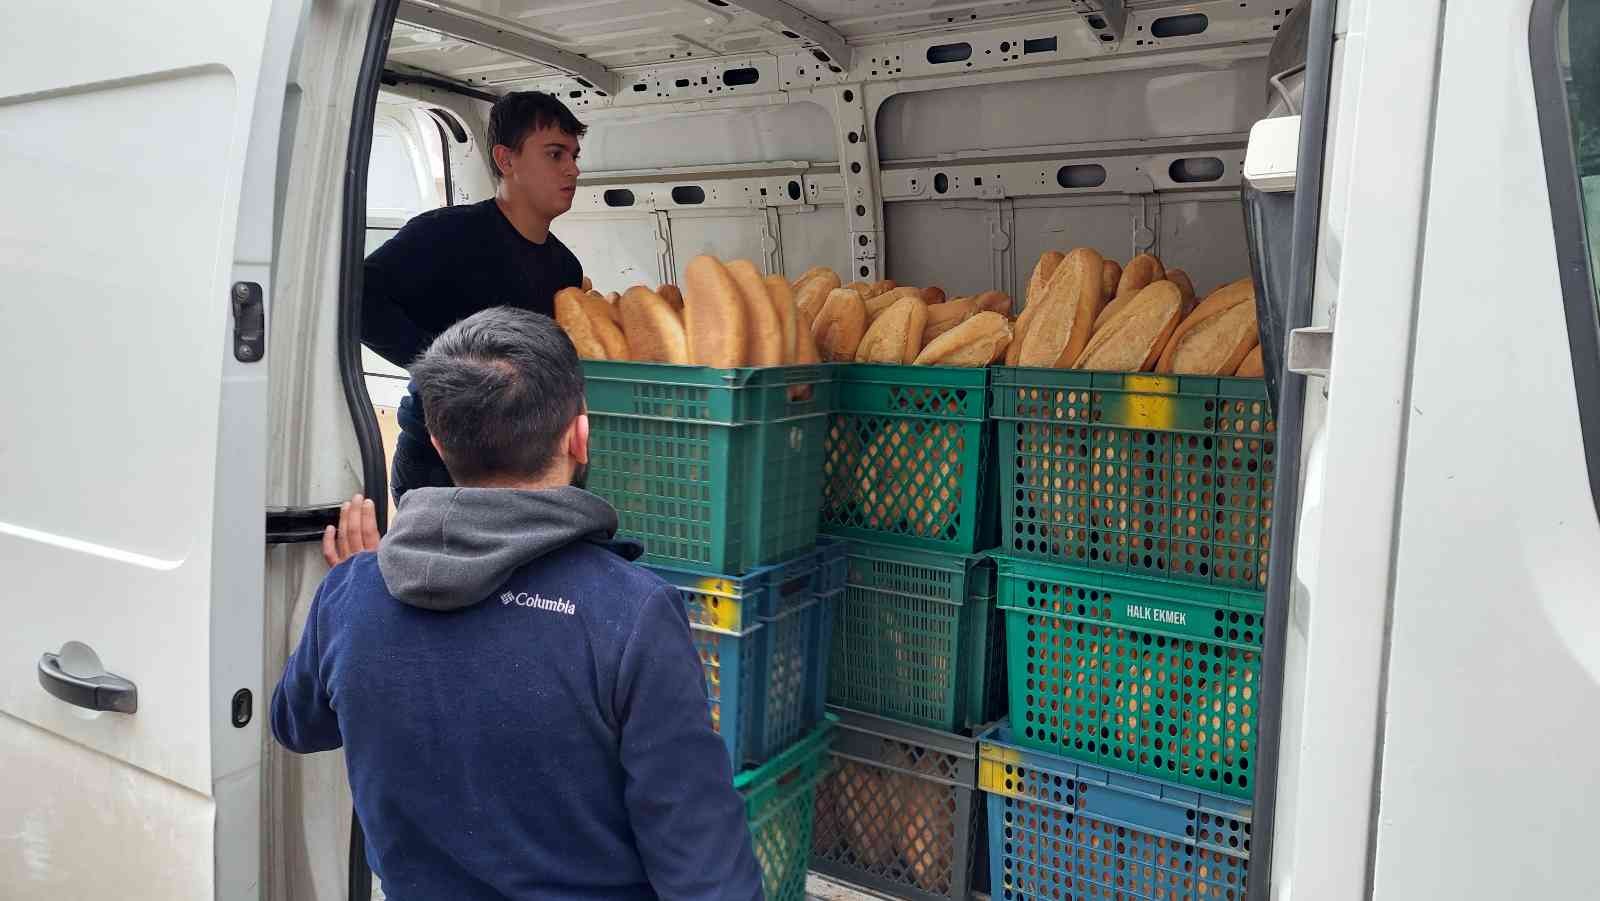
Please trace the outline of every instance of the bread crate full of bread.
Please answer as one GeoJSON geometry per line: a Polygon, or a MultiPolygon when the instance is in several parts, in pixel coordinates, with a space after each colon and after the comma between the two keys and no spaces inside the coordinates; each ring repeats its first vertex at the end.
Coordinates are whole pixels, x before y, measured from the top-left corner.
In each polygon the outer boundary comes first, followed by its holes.
{"type": "Polygon", "coordinates": [[[751,262],[699,256],[686,265],[681,286],[633,286],[613,298],[574,287],[556,297],[556,316],[583,358],[591,436],[588,487],[618,509],[620,534],[643,542],[646,563],[733,576],[807,553],[815,545],[825,430],[834,398],[832,368],[822,364],[790,284],[780,275],[762,275],[751,262]]]}
{"type": "Polygon", "coordinates": [[[1263,381],[1252,282],[1246,278],[1224,285],[1198,300],[1189,276],[1146,253],[1120,266],[1085,247],[1066,254],[1046,253],[1035,269],[1007,366],[992,371],[992,417],[999,422],[1001,549],[1008,554],[1080,566],[1237,588],[1264,589],[1271,521],[1275,432],[1263,381]]]}

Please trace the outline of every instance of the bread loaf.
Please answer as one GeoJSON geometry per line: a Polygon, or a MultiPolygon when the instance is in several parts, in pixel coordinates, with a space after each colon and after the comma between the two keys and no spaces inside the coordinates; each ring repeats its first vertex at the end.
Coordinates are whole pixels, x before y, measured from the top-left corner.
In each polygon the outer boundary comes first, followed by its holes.
{"type": "Polygon", "coordinates": [[[921,350],[921,337],[926,324],[926,307],[916,295],[901,298],[873,322],[864,334],[853,359],[859,363],[888,363],[911,364],[921,350]]]}
{"type": "Polygon", "coordinates": [[[815,364],[822,362],[820,350],[813,335],[813,320],[802,311],[796,309],[796,349],[795,362],[800,365],[815,364]]]}
{"type": "Polygon", "coordinates": [[[1123,269],[1121,265],[1113,260],[1108,259],[1103,262],[1102,280],[1103,292],[1108,299],[1115,299],[1117,295],[1117,289],[1123,273],[1123,269]]]}
{"type": "Polygon", "coordinates": [[[1006,366],[1016,366],[1020,357],[1022,344],[1032,324],[1033,319],[1043,305],[1042,298],[1028,304],[1017,317],[1013,325],[1013,338],[1007,349],[1004,361],[1006,366]]]}
{"type": "Polygon", "coordinates": [[[594,360],[608,360],[605,348],[595,334],[590,317],[584,307],[585,292],[579,288],[566,288],[557,292],[554,299],[555,320],[571,339],[580,358],[594,360]]]}
{"type": "Polygon", "coordinates": [[[725,265],[737,285],[745,307],[747,332],[746,339],[745,365],[755,367],[777,366],[785,364],[783,331],[762,275],[750,260],[733,260],[725,265]]]}
{"type": "Polygon", "coordinates": [[[631,359],[642,362],[685,364],[689,362],[687,339],[681,319],[669,302],[658,294],[643,286],[633,286],[624,294],[619,304],[623,322],[622,330],[627,342],[631,359]]]}
{"type": "Polygon", "coordinates": [[[814,266],[807,270],[799,277],[791,283],[792,290],[797,291],[810,279],[832,271],[829,267],[823,266],[814,266]]]}
{"type": "Polygon", "coordinates": [[[630,360],[629,346],[618,324],[620,314],[617,305],[601,297],[591,293],[583,296],[582,300],[585,313],[590,317],[592,331],[605,349],[607,359],[616,360],[630,360]]]}
{"type": "Polygon", "coordinates": [[[900,287],[865,300],[869,324],[900,300],[906,297],[914,297],[921,303],[920,289],[909,287],[900,287]]]}
{"type": "Polygon", "coordinates": [[[1097,316],[1093,328],[1093,333],[1097,333],[1113,318],[1123,310],[1126,306],[1139,293],[1137,291],[1131,294],[1114,298],[1102,308],[1101,312],[1097,316]]]}
{"type": "Polygon", "coordinates": [[[583,276],[581,279],[581,290],[586,293],[593,290],[593,284],[591,280],[588,276],[583,276]]]}
{"type": "Polygon", "coordinates": [[[1037,262],[1030,277],[1024,299],[1024,308],[1035,305],[1036,301],[1042,296],[1044,289],[1065,255],[1055,250],[1045,252],[1037,262]]]}
{"type": "Polygon", "coordinates": [[[1158,258],[1150,254],[1146,253],[1134,257],[1123,270],[1113,299],[1138,292],[1150,284],[1163,278],[1164,268],[1158,258]]]}
{"type": "Polygon", "coordinates": [[[789,283],[782,276],[770,275],[763,279],[774,312],[779,322],[782,338],[781,351],[784,365],[792,364],[797,361],[797,326],[796,311],[789,283]]]}
{"type": "Polygon", "coordinates": [[[844,286],[845,287],[856,292],[864,300],[868,297],[873,285],[862,281],[855,281],[844,286]]]}
{"type": "Polygon", "coordinates": [[[692,364],[719,368],[734,368],[744,365],[747,339],[747,322],[744,303],[737,284],[722,263],[713,257],[702,255],[694,258],[686,265],[681,286],[684,299],[684,322],[690,359],[692,364]]]}
{"type": "Polygon", "coordinates": [[[1185,316],[1195,308],[1197,300],[1194,285],[1185,271],[1181,269],[1168,269],[1165,274],[1165,279],[1175,284],[1182,292],[1184,303],[1183,311],[1185,316]]]}
{"type": "Polygon", "coordinates": [[[806,280],[795,292],[795,302],[798,309],[804,312],[813,320],[817,318],[830,293],[840,288],[841,284],[838,276],[830,270],[825,271],[806,280]]]}
{"type": "Polygon", "coordinates": [[[1235,376],[1246,378],[1264,378],[1264,363],[1262,346],[1258,343],[1256,347],[1246,355],[1235,372],[1235,376]]]}
{"type": "Polygon", "coordinates": [[[1008,317],[1012,314],[1012,298],[1004,292],[996,290],[982,292],[975,299],[979,311],[992,311],[1008,317]]]}
{"type": "Polygon", "coordinates": [[[945,291],[939,287],[935,286],[922,288],[920,294],[921,298],[926,305],[933,306],[944,302],[948,299],[945,291]]]}
{"type": "Polygon", "coordinates": [[[657,289],[656,293],[669,303],[681,316],[684,305],[683,297],[681,292],[677,286],[672,284],[664,284],[657,289]]]}
{"type": "Polygon", "coordinates": [[[1248,277],[1220,288],[1199,305],[1174,331],[1158,362],[1157,371],[1164,373],[1205,375],[1230,375],[1237,371],[1245,356],[1258,342],[1253,283],[1248,277]]]}
{"type": "Polygon", "coordinates": [[[959,299],[926,307],[927,318],[921,342],[925,345],[973,316],[979,311],[976,302],[970,299],[959,299]]]}
{"type": "Polygon", "coordinates": [[[603,299],[608,303],[614,305],[620,300],[620,293],[612,291],[614,292],[608,292],[603,295],[603,299]]]}
{"type": "Polygon", "coordinates": [[[883,279],[869,286],[867,290],[863,293],[863,300],[868,300],[893,290],[898,287],[895,281],[891,279],[883,279]]]}
{"type": "Polygon", "coordinates": [[[1158,361],[1167,343],[1182,317],[1182,291],[1172,282],[1163,280],[1154,283],[1137,293],[1117,316],[1097,330],[1075,364],[1075,368],[1112,371],[1141,371],[1151,367],[1158,361]]]}
{"type": "Polygon", "coordinates": [[[836,289],[830,293],[812,326],[812,335],[823,358],[830,362],[849,362],[853,360],[866,329],[866,312],[864,303],[858,293],[850,289],[836,289]]]}
{"type": "Polygon", "coordinates": [[[991,311],[981,311],[926,344],[913,362],[917,365],[933,365],[979,367],[986,366],[1003,356],[1013,334],[1011,323],[1002,315],[991,311]]]}
{"type": "Polygon", "coordinates": [[[1104,303],[1101,279],[1103,257],[1091,248],[1078,248],[1069,253],[1055,271],[1046,289],[1039,309],[1025,335],[1018,361],[1019,366],[1066,368],[1078,359],[1089,340],[1094,321],[1104,303]]]}

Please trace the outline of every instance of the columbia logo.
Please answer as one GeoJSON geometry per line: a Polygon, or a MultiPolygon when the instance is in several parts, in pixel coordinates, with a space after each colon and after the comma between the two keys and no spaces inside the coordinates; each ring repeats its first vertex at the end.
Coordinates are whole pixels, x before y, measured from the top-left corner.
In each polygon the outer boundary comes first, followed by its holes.
{"type": "Polygon", "coordinates": [[[505,592],[500,597],[503,606],[513,605],[536,608],[541,610],[569,615],[575,615],[575,607],[572,602],[562,598],[552,599],[547,599],[536,593],[531,595],[525,592],[519,593],[505,592]]]}

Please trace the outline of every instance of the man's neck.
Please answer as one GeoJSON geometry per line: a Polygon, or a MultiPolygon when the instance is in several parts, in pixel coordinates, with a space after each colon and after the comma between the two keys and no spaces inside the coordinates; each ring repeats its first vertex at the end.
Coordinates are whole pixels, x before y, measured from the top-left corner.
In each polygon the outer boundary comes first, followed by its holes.
{"type": "Polygon", "coordinates": [[[520,203],[516,198],[510,197],[502,185],[495,198],[495,203],[501,212],[523,238],[531,242],[542,244],[548,237],[551,220],[541,215],[524,202],[520,203]]]}
{"type": "Polygon", "coordinates": [[[570,486],[572,477],[570,473],[563,477],[556,477],[524,480],[514,479],[490,479],[469,483],[462,483],[462,487],[506,489],[533,491],[548,490],[570,486]]]}

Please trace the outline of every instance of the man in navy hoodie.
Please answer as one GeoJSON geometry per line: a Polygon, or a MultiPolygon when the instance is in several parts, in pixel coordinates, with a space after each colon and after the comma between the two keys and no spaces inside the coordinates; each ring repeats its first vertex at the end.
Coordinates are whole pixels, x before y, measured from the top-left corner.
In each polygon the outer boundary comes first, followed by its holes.
{"type": "Polygon", "coordinates": [[[711,727],[702,672],[681,600],[672,587],[632,562],[640,549],[613,542],[617,514],[602,499],[570,484],[587,462],[589,430],[579,363],[571,341],[547,316],[499,306],[466,318],[440,335],[411,369],[434,444],[459,488],[414,488],[401,499],[392,529],[374,552],[355,553],[329,572],[312,603],[302,637],[272,698],[272,733],[285,747],[302,754],[344,747],[356,810],[366,832],[368,862],[394,901],[497,899],[760,899],[761,878],[724,745],[711,727]]]}

